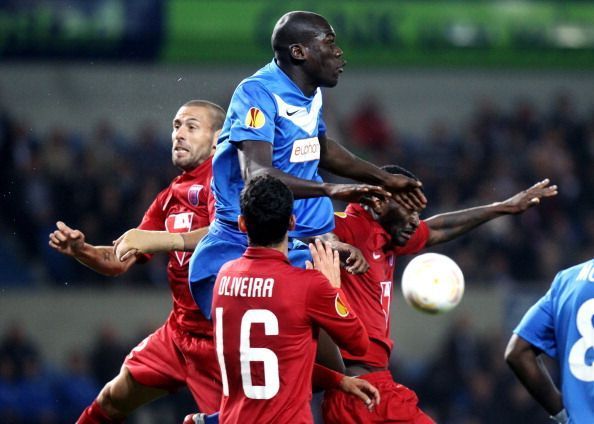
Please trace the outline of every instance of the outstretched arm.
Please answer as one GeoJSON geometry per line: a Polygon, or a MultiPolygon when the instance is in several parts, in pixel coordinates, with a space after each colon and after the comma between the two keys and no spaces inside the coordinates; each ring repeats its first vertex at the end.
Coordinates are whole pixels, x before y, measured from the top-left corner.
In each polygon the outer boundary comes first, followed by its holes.
{"type": "Polygon", "coordinates": [[[542,198],[549,197],[557,195],[557,185],[549,186],[549,180],[546,179],[535,184],[531,187],[515,195],[504,201],[482,206],[436,215],[427,219],[426,222],[430,230],[429,237],[426,245],[429,246],[445,242],[453,239],[486,222],[503,215],[514,214],[520,214],[532,207],[539,204],[542,198]]]}
{"type": "Polygon", "coordinates": [[[515,333],[511,338],[506,349],[505,355],[505,359],[508,364],[517,377],[539,404],[550,414],[554,416],[564,409],[562,398],[561,394],[554,383],[540,356],[541,352],[529,343],[517,335],[515,333]]]}
{"type": "Polygon", "coordinates": [[[421,183],[418,181],[403,175],[389,173],[353,154],[344,147],[332,139],[322,136],[319,137],[321,149],[320,167],[329,171],[337,175],[349,178],[366,183],[383,186],[388,191],[392,193],[396,201],[406,208],[414,210],[420,210],[424,208],[427,202],[425,197],[421,190],[421,183]]]}
{"type": "Polygon", "coordinates": [[[193,251],[201,239],[206,235],[209,227],[204,227],[185,233],[172,233],[165,231],[153,231],[137,229],[133,229],[129,230],[117,239],[114,243],[113,249],[117,258],[121,261],[126,261],[128,258],[137,254],[146,254],[175,251],[193,251]]]}
{"type": "Polygon", "coordinates": [[[390,193],[378,186],[363,184],[341,184],[323,183],[299,178],[295,177],[272,166],[272,147],[270,143],[259,141],[252,141],[246,140],[238,144],[239,154],[239,160],[242,176],[245,181],[258,175],[264,174],[271,175],[279,179],[289,187],[296,199],[327,196],[337,200],[341,200],[347,202],[358,202],[363,196],[370,195],[375,195],[383,197],[390,196],[390,193]]]}
{"type": "Polygon", "coordinates": [[[122,262],[116,258],[112,246],[95,246],[85,242],[85,235],[80,230],[72,229],[61,221],[56,222],[57,229],[49,235],[49,245],[56,250],[61,253],[74,258],[80,263],[101,274],[109,276],[117,276],[127,271],[136,261],[136,257],[132,255],[122,262]]]}

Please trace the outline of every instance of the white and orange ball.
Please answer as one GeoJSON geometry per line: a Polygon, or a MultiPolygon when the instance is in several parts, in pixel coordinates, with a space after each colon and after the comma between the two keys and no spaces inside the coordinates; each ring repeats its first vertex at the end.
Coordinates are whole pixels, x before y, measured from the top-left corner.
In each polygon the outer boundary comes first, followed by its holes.
{"type": "Polygon", "coordinates": [[[416,309],[426,313],[435,314],[446,312],[457,306],[463,297],[464,289],[464,277],[460,268],[454,260],[442,254],[434,253],[426,253],[417,256],[410,261],[403,273],[401,286],[403,295],[407,303],[416,309]]]}

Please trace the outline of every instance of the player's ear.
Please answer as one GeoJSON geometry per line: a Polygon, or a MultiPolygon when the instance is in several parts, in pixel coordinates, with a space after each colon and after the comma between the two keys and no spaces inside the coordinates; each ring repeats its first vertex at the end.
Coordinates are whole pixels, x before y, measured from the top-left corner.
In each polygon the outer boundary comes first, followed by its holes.
{"type": "Polygon", "coordinates": [[[219,129],[213,133],[212,146],[213,150],[216,147],[218,139],[222,129],[219,129]]]}
{"type": "Polygon", "coordinates": [[[239,215],[238,218],[238,227],[241,232],[246,233],[247,233],[247,228],[245,219],[243,215],[239,215]]]}
{"type": "Polygon", "coordinates": [[[295,215],[291,215],[290,219],[289,220],[289,225],[288,230],[291,231],[295,229],[296,223],[296,219],[295,215]]]}
{"type": "Polygon", "coordinates": [[[306,48],[301,44],[293,44],[289,46],[289,51],[291,58],[302,61],[306,59],[306,48]]]}

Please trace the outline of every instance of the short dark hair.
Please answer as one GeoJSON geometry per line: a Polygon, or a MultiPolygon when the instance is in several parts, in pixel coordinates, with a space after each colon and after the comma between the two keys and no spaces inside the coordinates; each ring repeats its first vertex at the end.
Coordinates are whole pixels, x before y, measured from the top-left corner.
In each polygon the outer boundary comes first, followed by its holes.
{"type": "Polygon", "coordinates": [[[249,244],[259,246],[269,246],[281,243],[288,230],[290,221],[293,211],[293,194],[286,185],[278,179],[269,175],[261,175],[247,181],[241,193],[240,205],[247,229],[249,244]]]}
{"type": "Polygon", "coordinates": [[[222,129],[223,124],[226,116],[226,112],[222,107],[215,103],[205,100],[190,100],[182,105],[182,107],[200,107],[207,108],[211,113],[211,121],[212,127],[215,131],[222,129]]]}
{"type": "Polygon", "coordinates": [[[392,164],[390,165],[386,165],[381,167],[381,169],[391,174],[401,174],[413,179],[419,181],[419,178],[414,174],[408,170],[398,165],[394,165],[392,164]]]}

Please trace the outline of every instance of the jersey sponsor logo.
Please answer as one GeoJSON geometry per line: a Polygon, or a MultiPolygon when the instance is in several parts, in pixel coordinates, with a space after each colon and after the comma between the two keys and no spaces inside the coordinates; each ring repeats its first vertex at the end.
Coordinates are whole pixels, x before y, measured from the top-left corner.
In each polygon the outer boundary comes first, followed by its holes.
{"type": "Polygon", "coordinates": [[[248,111],[246,115],[245,121],[245,125],[251,128],[258,129],[263,127],[266,121],[264,113],[259,109],[255,107],[251,107],[248,111]]]}
{"type": "Polygon", "coordinates": [[[334,212],[334,214],[336,217],[343,218],[343,219],[347,217],[347,214],[344,212],[334,212]]]}
{"type": "Polygon", "coordinates": [[[297,140],[294,142],[290,159],[290,163],[299,163],[311,161],[315,160],[319,160],[320,156],[320,146],[319,141],[317,137],[310,138],[297,140]]]}
{"type": "MultiPolygon", "coordinates": [[[[183,233],[188,232],[192,230],[192,225],[194,213],[190,212],[183,212],[178,214],[172,214],[167,217],[165,223],[165,227],[168,232],[173,233],[183,233]]],[[[187,256],[189,260],[188,252],[180,251],[175,251],[174,254],[180,266],[183,266],[187,256]]]]}
{"type": "Polygon", "coordinates": [[[299,127],[306,132],[311,135],[315,134],[317,131],[320,111],[322,107],[322,96],[321,91],[319,88],[311,101],[309,113],[306,107],[292,105],[284,101],[281,97],[276,94],[273,94],[277,104],[278,112],[279,116],[289,120],[295,125],[299,127]]]}
{"type": "Polygon", "coordinates": [[[188,193],[188,201],[191,205],[196,206],[199,204],[199,194],[200,192],[203,188],[203,186],[198,184],[194,184],[189,188],[188,193]]]}
{"type": "Polygon", "coordinates": [[[349,315],[349,311],[346,305],[342,299],[340,298],[340,294],[337,294],[335,300],[335,308],[338,315],[342,317],[346,317],[349,315]]]}

